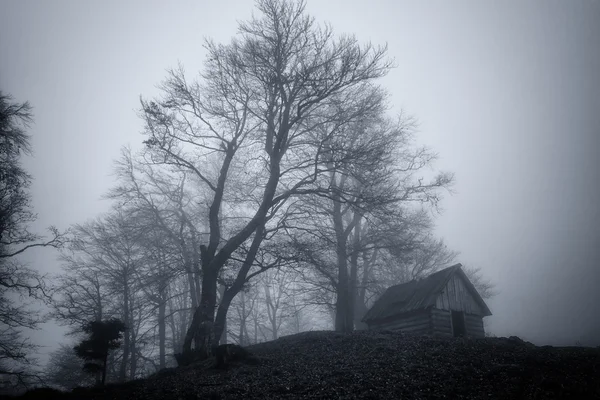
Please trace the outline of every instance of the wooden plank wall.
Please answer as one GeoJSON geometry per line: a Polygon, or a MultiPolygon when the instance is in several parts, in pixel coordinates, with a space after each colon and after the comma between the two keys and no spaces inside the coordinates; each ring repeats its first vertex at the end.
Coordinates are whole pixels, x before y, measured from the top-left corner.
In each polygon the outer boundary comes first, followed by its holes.
{"type": "MultiPolygon", "coordinates": [[[[453,335],[451,321],[451,315],[450,311],[435,309],[435,308],[431,310],[432,327],[434,336],[447,337],[452,337],[453,335]]],[[[483,319],[481,316],[472,314],[464,314],[467,337],[481,338],[485,337],[483,319]]]]}
{"type": "Polygon", "coordinates": [[[443,337],[451,337],[453,336],[451,324],[451,315],[449,311],[432,308],[431,311],[431,315],[433,334],[434,336],[443,337]]]}
{"type": "Polygon", "coordinates": [[[483,315],[481,308],[469,291],[466,287],[461,277],[457,274],[453,274],[440,294],[437,298],[435,307],[442,310],[447,310],[462,311],[468,314],[472,314],[483,315]]]}
{"type": "Polygon", "coordinates": [[[468,336],[476,338],[484,338],[485,336],[483,321],[483,319],[481,316],[472,314],[465,314],[465,320],[467,335],[468,336]]]}
{"type": "MultiPolygon", "coordinates": [[[[426,310],[422,312],[409,315],[401,316],[395,319],[370,325],[368,329],[385,330],[399,330],[405,333],[418,335],[427,334],[431,334],[438,337],[453,337],[450,311],[433,308],[430,310],[426,310]]],[[[481,338],[485,337],[483,318],[477,314],[464,314],[467,337],[481,338]]]]}
{"type": "Polygon", "coordinates": [[[429,311],[424,310],[423,312],[398,317],[390,321],[387,321],[380,323],[373,324],[368,327],[371,329],[380,329],[399,330],[408,334],[424,334],[431,333],[431,323],[429,311]]]}

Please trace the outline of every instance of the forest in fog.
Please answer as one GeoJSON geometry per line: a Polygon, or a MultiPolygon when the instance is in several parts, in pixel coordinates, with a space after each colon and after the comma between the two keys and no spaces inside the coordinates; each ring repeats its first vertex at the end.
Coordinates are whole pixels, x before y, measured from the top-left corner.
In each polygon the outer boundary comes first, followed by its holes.
{"type": "MultiPolygon", "coordinates": [[[[258,0],[255,17],[239,23],[239,31],[229,43],[205,42],[207,56],[201,72],[185,71],[185,65],[174,66],[159,83],[160,95],[151,98],[142,94],[138,112],[144,131],[135,150],[124,143],[120,156],[114,163],[114,184],[105,194],[111,210],[62,231],[53,227],[45,237],[27,229],[36,216],[28,190],[32,178],[22,166],[22,157],[32,151],[28,129],[35,119],[36,105],[17,101],[18,93],[1,92],[0,198],[0,373],[30,383],[40,379],[67,389],[94,383],[95,377],[84,372],[73,348],[82,338],[86,323],[117,318],[126,325],[121,347],[109,354],[107,381],[123,383],[175,365],[174,353],[208,357],[216,344],[233,343],[245,346],[308,330],[333,330],[344,333],[367,328],[360,320],[376,299],[390,286],[424,277],[459,260],[458,253],[434,233],[436,215],[456,180],[451,172],[436,170],[437,150],[418,145],[415,117],[391,112],[394,100],[380,81],[395,65],[385,46],[363,42],[351,35],[336,35],[328,25],[318,24],[306,11],[303,1],[258,0]],[[45,367],[35,364],[36,344],[28,340],[26,329],[50,320],[69,329],[45,367]],[[62,267],[59,274],[43,275],[19,259],[33,247],[55,247],[62,267]]],[[[477,267],[466,267],[465,271],[484,299],[494,295],[494,288],[477,267]]]]}

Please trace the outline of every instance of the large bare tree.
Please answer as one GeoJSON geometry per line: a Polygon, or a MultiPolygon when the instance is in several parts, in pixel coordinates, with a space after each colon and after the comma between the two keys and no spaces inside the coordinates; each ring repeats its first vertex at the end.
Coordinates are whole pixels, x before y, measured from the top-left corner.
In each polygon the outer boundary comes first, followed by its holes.
{"type": "Polygon", "coordinates": [[[322,176],[327,174],[326,143],[337,135],[345,135],[345,124],[383,106],[384,95],[373,82],[387,73],[392,64],[386,59],[386,49],[361,44],[352,36],[335,37],[330,27],[320,27],[305,12],[304,1],[258,0],[257,5],[261,15],[239,25],[239,34],[226,46],[207,41],[206,46],[208,54],[204,72],[198,81],[188,82],[182,68],[172,71],[163,85],[163,97],[153,101],[142,101],[143,116],[146,124],[147,143],[152,164],[184,170],[194,175],[199,195],[206,202],[208,227],[205,244],[201,246],[202,285],[201,298],[184,343],[184,354],[190,355],[193,341],[199,356],[206,356],[220,336],[229,304],[244,284],[269,226],[289,199],[309,193],[331,194],[328,186],[322,186],[322,176]],[[229,259],[245,242],[249,242],[249,250],[239,267],[235,281],[223,294],[215,320],[218,275],[229,259]],[[234,205],[240,215],[227,226],[222,226],[221,213],[234,205]],[[317,129],[327,122],[332,129],[317,129]]]}

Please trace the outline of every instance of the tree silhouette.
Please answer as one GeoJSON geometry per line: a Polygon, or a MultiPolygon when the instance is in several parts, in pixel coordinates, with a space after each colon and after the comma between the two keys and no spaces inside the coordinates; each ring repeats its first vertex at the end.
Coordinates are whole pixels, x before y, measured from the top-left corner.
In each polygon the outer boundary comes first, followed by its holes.
{"type": "MultiPolygon", "coordinates": [[[[337,143],[336,136],[347,135],[349,123],[366,118],[385,106],[385,92],[375,83],[392,69],[393,62],[387,59],[387,48],[361,44],[352,36],[335,37],[329,26],[320,27],[305,11],[305,1],[257,0],[257,7],[261,15],[239,24],[238,36],[225,46],[207,40],[207,62],[199,80],[188,81],[182,67],[170,71],[158,97],[141,101],[145,135],[144,160],[154,168],[189,174],[194,196],[205,196],[201,202],[207,206],[193,229],[203,233],[199,261],[202,278],[200,297],[186,333],[182,351],[187,359],[207,358],[223,333],[229,306],[252,274],[258,252],[285,222],[285,209],[298,197],[313,193],[329,197],[332,191],[326,179],[329,168],[327,155],[334,150],[329,143],[337,143]],[[218,282],[222,272],[239,253],[243,256],[235,263],[234,282],[224,292],[217,306],[218,282]],[[235,218],[235,224],[228,224],[223,215],[234,202],[236,210],[243,210],[243,216],[235,218]]],[[[360,151],[345,155],[338,163],[368,163],[368,154],[360,151]]]]}
{"type": "Polygon", "coordinates": [[[22,166],[22,157],[31,155],[32,151],[28,129],[33,120],[32,109],[28,102],[20,103],[14,101],[12,97],[0,91],[0,376],[14,379],[20,385],[28,385],[31,379],[40,380],[36,372],[31,370],[31,366],[35,363],[29,356],[36,353],[37,347],[24,334],[24,329],[35,329],[44,319],[29,301],[21,300],[27,298],[33,301],[49,302],[49,296],[44,278],[34,269],[28,268],[19,257],[33,247],[61,247],[67,238],[65,233],[61,233],[54,227],[49,227],[52,237],[47,238],[29,231],[30,225],[37,219],[32,207],[29,191],[32,178],[22,166]]]}
{"type": "Polygon", "coordinates": [[[74,347],[77,356],[87,361],[84,365],[83,369],[88,372],[95,373],[102,372],[101,384],[104,385],[106,376],[107,362],[109,351],[115,349],[119,348],[121,344],[122,334],[127,328],[123,322],[118,319],[111,319],[107,321],[90,321],[84,328],[84,332],[89,335],[89,339],[84,340],[78,345],[74,347]]]}

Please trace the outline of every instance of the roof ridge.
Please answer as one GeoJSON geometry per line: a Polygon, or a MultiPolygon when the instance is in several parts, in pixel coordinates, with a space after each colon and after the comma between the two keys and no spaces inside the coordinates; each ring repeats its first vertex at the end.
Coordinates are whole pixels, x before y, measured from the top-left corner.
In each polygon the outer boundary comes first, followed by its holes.
{"type": "Polygon", "coordinates": [[[406,312],[429,307],[434,305],[435,300],[451,278],[459,271],[463,275],[467,282],[467,286],[469,290],[473,289],[476,295],[477,301],[481,303],[486,313],[491,314],[488,310],[487,306],[462,269],[463,265],[459,262],[454,265],[444,268],[432,273],[426,277],[419,279],[415,279],[395,285],[389,287],[365,314],[362,321],[386,318],[399,313],[406,312]],[[398,307],[389,307],[395,303],[398,307]]]}

